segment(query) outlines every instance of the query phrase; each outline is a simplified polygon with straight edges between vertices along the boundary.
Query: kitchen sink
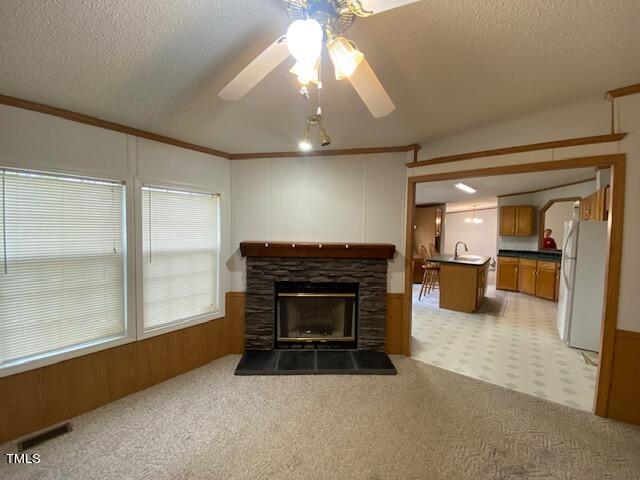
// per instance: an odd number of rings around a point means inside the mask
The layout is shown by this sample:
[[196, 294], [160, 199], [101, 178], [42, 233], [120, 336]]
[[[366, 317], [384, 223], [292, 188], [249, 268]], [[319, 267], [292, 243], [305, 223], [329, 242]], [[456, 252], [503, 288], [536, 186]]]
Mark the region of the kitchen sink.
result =
[[454, 261], [456, 260], [460, 261], [479, 262], [484, 259], [484, 257], [475, 255], [459, 255], [457, 259], [453, 256], [449, 259]]

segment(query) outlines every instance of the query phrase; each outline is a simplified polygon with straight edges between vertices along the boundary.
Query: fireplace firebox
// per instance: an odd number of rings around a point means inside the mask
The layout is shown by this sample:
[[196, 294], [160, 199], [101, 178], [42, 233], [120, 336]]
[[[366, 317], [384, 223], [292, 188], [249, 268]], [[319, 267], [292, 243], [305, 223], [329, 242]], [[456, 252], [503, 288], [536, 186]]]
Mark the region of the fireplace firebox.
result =
[[275, 349], [357, 349], [358, 283], [312, 282], [275, 282]]

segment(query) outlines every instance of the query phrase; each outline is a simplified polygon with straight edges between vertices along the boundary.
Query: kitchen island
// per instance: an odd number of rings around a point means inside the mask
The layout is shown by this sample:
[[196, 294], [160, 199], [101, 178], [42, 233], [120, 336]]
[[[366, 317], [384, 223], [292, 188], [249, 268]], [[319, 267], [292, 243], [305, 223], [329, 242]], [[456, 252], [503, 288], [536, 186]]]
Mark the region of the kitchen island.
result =
[[456, 259], [454, 255], [445, 253], [431, 257], [428, 261], [440, 264], [439, 283], [440, 297], [439, 304], [440, 308], [469, 313], [473, 313], [479, 309], [485, 298], [490, 257], [471, 255], [460, 255]]

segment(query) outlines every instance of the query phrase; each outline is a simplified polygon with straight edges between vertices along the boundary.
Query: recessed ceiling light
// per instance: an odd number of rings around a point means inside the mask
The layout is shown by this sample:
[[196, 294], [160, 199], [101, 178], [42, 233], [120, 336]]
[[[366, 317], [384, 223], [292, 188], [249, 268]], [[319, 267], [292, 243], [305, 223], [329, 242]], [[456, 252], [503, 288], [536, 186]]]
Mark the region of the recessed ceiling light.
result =
[[463, 183], [459, 183], [455, 184], [456, 189], [457, 188], [468, 193], [472, 194], [476, 192], [476, 189], [473, 188]]

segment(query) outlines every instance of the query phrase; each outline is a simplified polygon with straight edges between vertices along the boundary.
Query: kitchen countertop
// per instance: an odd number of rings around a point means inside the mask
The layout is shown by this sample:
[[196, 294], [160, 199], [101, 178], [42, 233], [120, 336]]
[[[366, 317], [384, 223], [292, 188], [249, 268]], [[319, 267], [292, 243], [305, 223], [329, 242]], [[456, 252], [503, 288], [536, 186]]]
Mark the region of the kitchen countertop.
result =
[[530, 251], [508, 250], [499, 250], [498, 257], [505, 257], [520, 258], [560, 262], [562, 257], [562, 251]]
[[435, 255], [429, 259], [430, 262], [441, 263], [446, 263], [459, 264], [473, 266], [481, 266], [490, 261], [491, 257], [465, 254], [461, 254], [458, 259], [454, 259], [454, 254], [450, 253], [445, 253], [443, 254]]

